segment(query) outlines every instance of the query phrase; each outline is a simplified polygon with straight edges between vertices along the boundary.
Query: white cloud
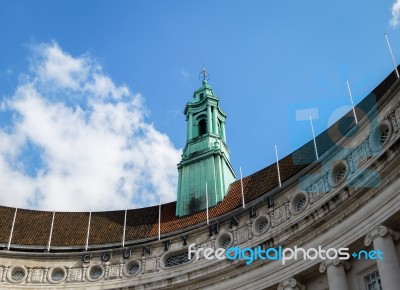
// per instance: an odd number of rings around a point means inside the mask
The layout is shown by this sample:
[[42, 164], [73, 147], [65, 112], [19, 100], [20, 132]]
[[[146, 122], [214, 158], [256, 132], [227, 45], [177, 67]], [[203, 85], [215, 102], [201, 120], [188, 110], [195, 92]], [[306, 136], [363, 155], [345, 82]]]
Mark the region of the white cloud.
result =
[[[10, 122], [11, 130], [0, 129], [0, 192], [0, 204], [19, 207], [32, 207], [50, 210], [103, 210], [142, 206], [156, 203], [161, 193], [163, 202], [175, 200], [177, 176], [176, 165], [179, 161], [180, 151], [175, 148], [166, 135], [159, 132], [146, 119], [147, 113], [143, 103], [143, 98], [139, 94], [133, 95], [126, 86], [116, 86], [110, 77], [106, 76], [99, 65], [88, 55], [73, 57], [63, 51], [56, 43], [35, 46], [31, 72], [28, 81], [19, 86], [12, 97], [5, 101], [5, 110], [14, 115]], [[25, 152], [28, 143], [32, 148]], [[30, 153], [35, 158], [25, 158]]]
[[394, 28], [398, 26], [399, 22], [400, 14], [400, 0], [396, 0], [396, 1], [392, 6], [391, 11], [392, 15], [392, 19], [390, 21], [390, 26]]
[[75, 58], [63, 52], [56, 42], [51, 45], [44, 44], [36, 46], [36, 58], [33, 67], [33, 69], [37, 74], [40, 80], [46, 83], [53, 82], [55, 86], [74, 89], [78, 89], [80, 82], [86, 79], [88, 72], [89, 63], [87, 63], [88, 58], [81, 57], [79, 58]]

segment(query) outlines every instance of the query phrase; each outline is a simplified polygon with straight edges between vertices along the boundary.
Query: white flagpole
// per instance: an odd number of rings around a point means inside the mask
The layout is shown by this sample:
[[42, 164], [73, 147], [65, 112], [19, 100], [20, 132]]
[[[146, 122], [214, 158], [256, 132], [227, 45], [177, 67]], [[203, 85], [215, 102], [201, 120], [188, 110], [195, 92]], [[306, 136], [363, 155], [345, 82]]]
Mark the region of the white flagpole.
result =
[[158, 238], [160, 241], [161, 229], [161, 196], [159, 199], [159, 214], [158, 229]]
[[396, 62], [394, 58], [394, 55], [393, 55], [391, 47], [386, 33], [384, 33], [384, 35], [386, 39], [388, 47], [391, 57], [393, 64], [394, 67], [396, 72], [397, 78], [399, 78], [400, 77], [397, 67]]
[[7, 250], [10, 250], [11, 243], [14, 229], [17, 213], [17, 210], [19, 209], [15, 208], [14, 217], [13, 216], [13, 221], [10, 234], [8, 243]]
[[209, 225], [209, 219], [208, 204], [208, 190], [207, 181], [206, 183], [206, 211], [207, 225]]
[[89, 250], [88, 249], [89, 241], [90, 228], [91, 220], [91, 216], [92, 214], [90, 210], [88, 223], [87, 234], [86, 243], [85, 247], [85, 251]]
[[48, 253], [50, 250], [51, 242], [53, 230], [54, 222], [55, 215], [55, 211], [53, 211], [51, 226], [49, 238], [47, 250]]
[[280, 173], [278, 154], [277, 146], [275, 143], [275, 152], [276, 158], [277, 170], [279, 185], [280, 188], [281, 186], [281, 180]]
[[245, 204], [244, 193], [243, 189], [242, 174], [242, 170], [240, 166], [240, 170], [241, 184], [241, 188], [242, 200], [242, 204], [243, 208], [245, 208]]
[[317, 146], [315, 136], [313, 125], [312, 120], [311, 114], [310, 116], [310, 120], [311, 128], [313, 137], [315, 152], [317, 161], [319, 158], [317, 148]]
[[124, 220], [123, 236], [122, 239], [122, 247], [126, 246], [125, 245], [126, 231], [126, 227], [127, 213], [127, 209], [125, 209]]
[[349, 95], [351, 102], [353, 112], [355, 120], [355, 123], [358, 124], [358, 121], [354, 105], [351, 91], [348, 79], [346, 79], [347, 86]]

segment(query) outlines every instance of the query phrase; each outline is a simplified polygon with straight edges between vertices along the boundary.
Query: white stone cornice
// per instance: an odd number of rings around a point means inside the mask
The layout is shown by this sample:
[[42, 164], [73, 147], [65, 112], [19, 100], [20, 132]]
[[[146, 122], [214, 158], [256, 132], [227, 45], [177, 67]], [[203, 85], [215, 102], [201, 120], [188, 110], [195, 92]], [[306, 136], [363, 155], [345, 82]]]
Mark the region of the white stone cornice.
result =
[[288, 279], [281, 282], [278, 286], [277, 290], [286, 290], [290, 289], [303, 290], [305, 289], [305, 286], [296, 280], [296, 279], [292, 277]]
[[350, 262], [349, 262], [345, 260], [341, 260], [337, 258], [332, 260], [328, 259], [321, 262], [319, 269], [320, 273], [324, 273], [330, 266], [337, 266], [342, 265], [345, 270], [350, 270], [351, 266]]
[[400, 233], [396, 231], [390, 229], [385, 226], [381, 225], [379, 226], [368, 233], [365, 238], [364, 243], [365, 246], [370, 246], [375, 238], [381, 236], [379, 237], [384, 237], [387, 235], [391, 236], [394, 241], [396, 241], [400, 239]]

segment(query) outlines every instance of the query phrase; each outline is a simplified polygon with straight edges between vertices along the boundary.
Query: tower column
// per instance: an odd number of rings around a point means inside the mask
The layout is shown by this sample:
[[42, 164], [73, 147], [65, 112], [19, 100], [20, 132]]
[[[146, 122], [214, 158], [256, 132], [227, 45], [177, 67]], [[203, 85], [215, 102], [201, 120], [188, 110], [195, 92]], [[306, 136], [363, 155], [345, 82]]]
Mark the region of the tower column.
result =
[[217, 114], [217, 108], [215, 107], [213, 107], [213, 120], [214, 134], [219, 135], [218, 129]]
[[222, 137], [225, 143], [226, 143], [226, 139], [225, 128], [225, 122], [222, 122], [221, 125], [222, 129], [221, 127], [222, 131]]
[[338, 259], [334, 259], [336, 260], [324, 260], [321, 264], [319, 268], [319, 270], [322, 274], [326, 269], [329, 287], [330, 290], [347, 290], [349, 289], [346, 278], [345, 270], [349, 270], [350, 268], [350, 263], [346, 261], [342, 261]]
[[[368, 233], [364, 241], [365, 246], [369, 246], [373, 242], [374, 250], [378, 252], [377, 264], [380, 277], [383, 289], [388, 290], [394, 290], [399, 289], [400, 283], [400, 268], [396, 250], [393, 240], [397, 240], [400, 239], [400, 235], [399, 233], [387, 228], [388, 227], [382, 225]], [[383, 254], [383, 259], [379, 259], [379, 251]]]
[[211, 107], [209, 104], [207, 107], [207, 129], [208, 133], [212, 133], [212, 122]]
[[188, 122], [188, 126], [187, 131], [188, 129], [188, 134], [187, 139], [189, 140], [193, 138], [193, 131], [192, 133], [193, 127], [193, 123], [192, 125], [193, 119], [193, 114], [191, 113], [189, 113]]

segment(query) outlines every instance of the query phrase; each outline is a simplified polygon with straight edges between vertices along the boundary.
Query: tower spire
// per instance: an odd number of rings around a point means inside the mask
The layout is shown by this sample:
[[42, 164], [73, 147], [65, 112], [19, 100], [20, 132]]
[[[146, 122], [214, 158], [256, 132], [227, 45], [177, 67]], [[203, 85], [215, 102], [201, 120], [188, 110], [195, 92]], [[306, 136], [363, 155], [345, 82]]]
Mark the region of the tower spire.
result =
[[181, 161], [178, 165], [178, 170], [179, 174], [176, 215], [181, 216], [187, 215], [207, 208], [205, 184], [208, 184], [208, 207], [214, 206], [224, 198], [227, 192], [229, 186], [236, 178], [235, 174], [229, 160], [230, 154], [229, 150], [226, 144], [225, 123], [227, 115], [220, 109], [218, 97], [214, 93], [212, 87], [206, 82], [211, 75], [203, 68], [199, 75], [199, 79], [202, 80], [202, 86], [193, 93], [193, 101], [187, 103], [184, 112], [187, 122], [187, 140], [183, 152]]

